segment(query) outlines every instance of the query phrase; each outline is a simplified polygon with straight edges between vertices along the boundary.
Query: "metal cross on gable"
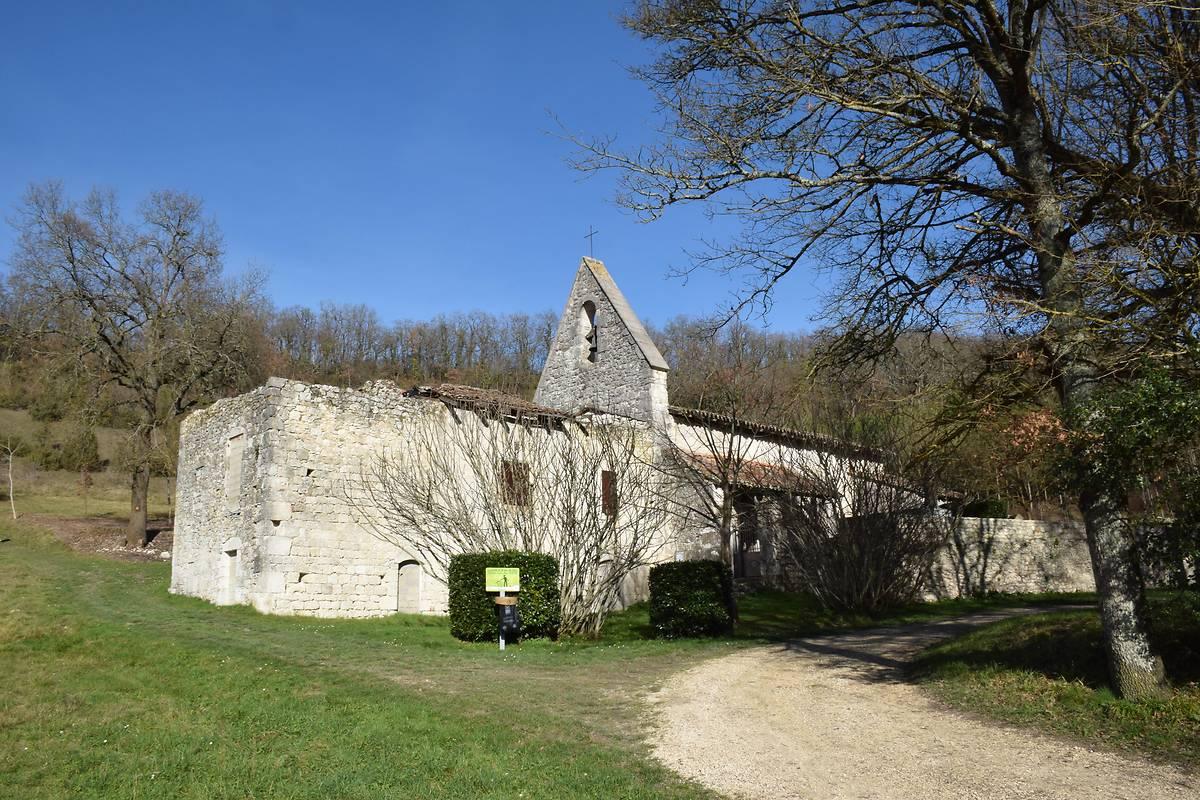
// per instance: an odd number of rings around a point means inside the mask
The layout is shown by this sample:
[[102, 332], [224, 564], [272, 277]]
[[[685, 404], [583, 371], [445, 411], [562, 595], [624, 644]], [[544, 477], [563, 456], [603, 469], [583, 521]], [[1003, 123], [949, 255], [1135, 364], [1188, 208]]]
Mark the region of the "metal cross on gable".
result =
[[585, 237], [589, 242], [589, 257], [594, 257], [594, 237], [599, 231], [594, 230], [589, 223], [589, 233]]

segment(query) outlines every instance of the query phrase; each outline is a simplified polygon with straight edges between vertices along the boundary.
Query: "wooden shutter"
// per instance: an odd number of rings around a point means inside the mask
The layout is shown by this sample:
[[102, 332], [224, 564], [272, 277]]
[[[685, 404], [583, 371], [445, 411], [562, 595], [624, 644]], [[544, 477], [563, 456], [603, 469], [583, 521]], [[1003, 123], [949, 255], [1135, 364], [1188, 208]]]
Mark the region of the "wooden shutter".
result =
[[615, 517], [617, 513], [617, 494], [614, 470], [602, 470], [601, 475], [602, 503], [603, 513], [610, 518]]
[[531, 495], [530, 474], [528, 465], [522, 462], [505, 460], [500, 464], [501, 491], [503, 502], [513, 505], [525, 506], [529, 504]]

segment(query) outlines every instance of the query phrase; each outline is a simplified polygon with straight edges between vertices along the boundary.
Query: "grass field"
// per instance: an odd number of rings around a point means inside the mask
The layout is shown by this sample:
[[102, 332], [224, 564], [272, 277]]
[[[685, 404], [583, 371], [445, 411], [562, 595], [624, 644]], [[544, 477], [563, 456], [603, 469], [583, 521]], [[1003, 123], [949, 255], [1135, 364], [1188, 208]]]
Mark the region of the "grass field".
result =
[[[19, 514], [51, 514], [67, 516], [90, 516], [127, 517], [130, 506], [130, 476], [116, 469], [106, 469], [89, 475], [90, 485], [85, 485], [80, 474], [71, 472], [39, 470], [29, 459], [17, 456], [13, 466], [15, 505]], [[0, 444], [10, 435], [31, 443], [42, 424], [32, 419], [27, 410], [0, 408]], [[149, 512], [152, 516], [169, 517], [173, 510], [174, 481], [168, 478], [155, 476], [151, 480]], [[121, 441], [128, 433], [112, 428], [96, 428], [99, 455], [104, 462], [115, 460]], [[5, 510], [9, 505], [7, 474], [4, 464], [0, 464], [0, 499]], [[52, 430], [61, 429], [67, 422], [49, 423]]]
[[904, 610], [888, 620], [832, 616], [793, 596], [769, 593], [744, 599], [739, 641], [662, 641], [646, 640], [644, 606], [616, 616], [600, 641], [526, 642], [501, 654], [491, 645], [468, 645], [450, 638], [445, 620], [402, 615], [367, 621], [267, 617], [241, 607], [220, 607], [167, 594], [168, 564], [115, 562], [71, 552], [35, 525], [3, 521], [0, 529], [0, 614], [0, 797], [207, 798], [374, 798], [386, 796], [457, 798], [685, 798], [710, 796], [651, 762], [642, 742], [641, 694], [676, 669], [756, 641], [832, 627], [896, 622], [959, 613], [978, 606], [957, 603]]
[[1194, 592], [1156, 593], [1151, 599], [1152, 637], [1174, 687], [1161, 699], [1133, 703], [1116, 697], [1109, 689], [1098, 614], [1093, 611], [1066, 612], [1011, 619], [981, 629], [925, 652], [913, 675], [937, 696], [958, 709], [1079, 739], [1087, 743], [1133, 751], [1195, 768], [1200, 762], [1200, 595]]
[[364, 622], [264, 617], [244, 608], [220, 608], [166, 594], [167, 565], [118, 563], [68, 552], [32, 527], [3, 523], [0, 534], [13, 540], [0, 545], [0, 672], [0, 797], [206, 798], [549, 797], [707, 797], [647, 760], [638, 739], [635, 691], [691, 659], [731, 645], [687, 642], [525, 643], [501, 656], [492, 646], [461, 644], [449, 637], [444, 621], [404, 616]]
[[[130, 509], [130, 477], [112, 470], [103, 471], [92, 476], [92, 485], [84, 488], [78, 474], [59, 471], [39, 471], [25, 461], [17, 466], [19, 478], [15, 486], [15, 504], [19, 514], [49, 514], [63, 516], [93, 516], [127, 520]], [[174, 482], [167, 478], [155, 476], [151, 480], [149, 511], [151, 517], [161, 518], [173, 516]], [[4, 484], [0, 492], [0, 512], [7, 512], [9, 505], [5, 475], [0, 481]]]

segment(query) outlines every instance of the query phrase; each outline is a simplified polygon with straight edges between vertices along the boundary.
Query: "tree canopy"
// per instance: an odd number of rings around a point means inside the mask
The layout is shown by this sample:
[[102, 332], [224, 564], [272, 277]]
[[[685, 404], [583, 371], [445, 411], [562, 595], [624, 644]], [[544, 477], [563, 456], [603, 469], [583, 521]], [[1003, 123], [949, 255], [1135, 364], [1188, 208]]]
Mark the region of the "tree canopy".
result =
[[[701, 254], [693, 264], [743, 275], [740, 309], [770, 305], [774, 286], [800, 268], [832, 270], [839, 280], [827, 307], [834, 331], [824, 363], [838, 366], [887, 356], [905, 334], [984, 333], [997, 346], [988, 368], [1004, 377], [987, 385], [1007, 391], [1024, 384], [1030, 397], [1052, 386], [1069, 420], [1105, 384], [1145, 360], [1185, 357], [1200, 333], [1200, 59], [1200, 15], [1194, 2], [1099, 0], [869, 0], [827, 3], [803, 0], [646, 0], [626, 18], [627, 26], [656, 45], [658, 58], [636, 72], [658, 96], [665, 125], [660, 139], [635, 152], [620, 151], [611, 139], [585, 140], [581, 167], [621, 171], [624, 204], [653, 219], [677, 204], [700, 203], [743, 222], [740, 235]], [[1123, 515], [1125, 498], [1090, 487], [1078, 496], [1088, 527], [1114, 683], [1126, 695], [1153, 693], [1161, 679], [1145, 631], [1135, 549]]]

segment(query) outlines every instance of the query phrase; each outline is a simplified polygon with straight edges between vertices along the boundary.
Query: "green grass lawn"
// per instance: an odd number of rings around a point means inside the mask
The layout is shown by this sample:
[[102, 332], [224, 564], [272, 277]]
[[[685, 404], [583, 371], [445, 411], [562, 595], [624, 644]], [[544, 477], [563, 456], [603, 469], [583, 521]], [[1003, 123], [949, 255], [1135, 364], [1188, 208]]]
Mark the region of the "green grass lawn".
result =
[[460, 643], [449, 636], [445, 619], [401, 615], [364, 621], [263, 616], [245, 607], [222, 607], [166, 594], [169, 564], [116, 562], [70, 552], [33, 524], [0, 521], [0, 591], [0, 797], [207, 798], [373, 798], [394, 796], [454, 798], [711, 797], [656, 765], [645, 750], [642, 694], [676, 670], [755, 642], [823, 629], [893, 623], [955, 614], [1002, 601], [914, 607], [884, 618], [831, 615], [800, 597], [768, 592], [743, 599], [739, 637], [728, 641], [649, 641], [644, 606], [615, 616], [600, 641], [525, 642], [500, 654], [493, 645]]
[[[130, 508], [130, 476], [113, 467], [90, 474], [90, 485], [85, 486], [79, 473], [60, 471], [41, 471], [30, 459], [18, 456], [14, 461], [13, 470], [15, 502], [18, 514], [47, 514], [63, 516], [98, 516], [127, 519]], [[0, 408], [0, 443], [6, 436], [14, 435], [28, 444], [32, 442], [42, 424], [32, 419], [27, 410]], [[151, 479], [149, 511], [152, 516], [167, 517], [173, 512], [174, 481], [165, 477], [155, 476]], [[115, 461], [122, 440], [128, 436], [128, 432], [112, 428], [95, 428], [100, 458], [106, 462]], [[0, 498], [6, 511], [9, 506], [7, 465], [0, 464]], [[69, 423], [53, 422], [48, 425], [53, 430], [60, 430]]]
[[[15, 501], [18, 514], [34, 514], [81, 517], [90, 516], [127, 520], [130, 509], [130, 476], [110, 469], [91, 475], [92, 484], [86, 487], [82, 485], [79, 474], [61, 471], [40, 471], [26, 460], [18, 459], [16, 464]], [[174, 483], [171, 479], [156, 476], [151, 478], [149, 512], [152, 517], [168, 517], [173, 513]], [[7, 512], [9, 508], [6, 474], [0, 481], [0, 511]]]
[[1174, 687], [1161, 699], [1136, 703], [1117, 698], [1109, 688], [1098, 614], [1094, 611], [1067, 612], [1012, 619], [996, 623], [926, 651], [916, 665], [913, 675], [937, 696], [955, 708], [1076, 738], [1087, 743], [1134, 751], [1194, 768], [1200, 761], [1200, 594], [1158, 593], [1151, 597], [1152, 637]]
[[503, 797], [708, 797], [652, 763], [641, 745], [636, 693], [688, 661], [731, 647], [723, 643], [623, 641], [549, 643], [530, 641], [501, 654], [492, 646], [456, 643], [443, 620], [402, 616], [370, 621], [329, 621], [261, 616], [245, 608], [222, 608], [166, 594], [168, 565], [119, 563], [70, 553], [30, 526], [2, 524], [0, 534], [13, 540], [0, 545], [0, 797], [208, 798]]

